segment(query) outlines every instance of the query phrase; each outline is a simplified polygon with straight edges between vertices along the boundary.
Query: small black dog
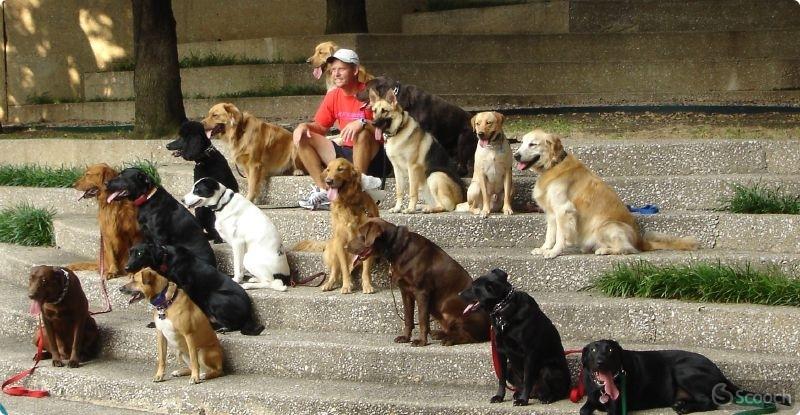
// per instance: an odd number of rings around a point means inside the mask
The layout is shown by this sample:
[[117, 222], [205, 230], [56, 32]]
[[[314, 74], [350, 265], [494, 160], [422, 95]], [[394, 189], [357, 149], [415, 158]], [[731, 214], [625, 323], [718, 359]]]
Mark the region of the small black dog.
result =
[[514, 406], [527, 405], [530, 397], [538, 399], [543, 403], [549, 403], [568, 397], [571, 382], [570, 374], [559, 333], [549, 318], [543, 313], [534, 299], [527, 293], [515, 290], [507, 280], [507, 273], [499, 269], [494, 269], [490, 273], [475, 280], [471, 287], [461, 292], [460, 296], [470, 304], [463, 312], [468, 313], [479, 308], [488, 311], [495, 335], [500, 364], [498, 393], [490, 399], [491, 403], [503, 402], [505, 396], [507, 379], [515, 389]]
[[[173, 151], [173, 156], [183, 158], [188, 161], [195, 161], [193, 176], [194, 182], [206, 177], [214, 179], [235, 192], [239, 193], [239, 186], [225, 157], [213, 146], [211, 141], [207, 136], [202, 123], [194, 121], [185, 121], [181, 126], [179, 132], [179, 138], [167, 144], [166, 148]], [[195, 216], [209, 237], [216, 243], [223, 243], [222, 238], [214, 227], [215, 217], [213, 210], [207, 207], [197, 207], [195, 211]]]
[[154, 183], [152, 178], [143, 171], [137, 168], [126, 168], [115, 178], [109, 181], [106, 185], [109, 194], [108, 203], [123, 197], [133, 200], [138, 209], [137, 217], [142, 233], [146, 240], [160, 246], [167, 245], [173, 245], [185, 247], [195, 256], [202, 261], [214, 267], [217, 265], [215, 255], [196, 218], [180, 203], [164, 189]]
[[[719, 404], [729, 403], [734, 396], [755, 395], [738, 387], [728, 380], [714, 363], [706, 357], [696, 353], [678, 350], [648, 351], [626, 351], [614, 340], [600, 340], [588, 344], [582, 351], [583, 381], [588, 401], [580, 409], [580, 415], [591, 415], [595, 409], [605, 411], [610, 415], [621, 414], [621, 393], [626, 393], [627, 410], [640, 410], [671, 407], [679, 414], [716, 410]], [[625, 376], [625, 392], [622, 391], [622, 380]]]
[[471, 173], [477, 143], [471, 124], [471, 114], [456, 105], [450, 103], [435, 95], [430, 94], [412, 85], [406, 85], [387, 77], [377, 77], [367, 82], [366, 88], [357, 94], [357, 98], [364, 103], [369, 103], [369, 90], [374, 88], [380, 97], [384, 97], [388, 91], [394, 89], [398, 104], [413, 118], [418, 122], [424, 131], [430, 132], [433, 136], [447, 151], [448, 155], [456, 160], [458, 174], [463, 178]]
[[183, 289], [191, 299], [210, 319], [215, 328], [220, 332], [239, 331], [246, 335], [258, 335], [265, 327], [256, 322], [253, 315], [253, 308], [251, 299], [242, 287], [226, 275], [219, 272], [216, 268], [195, 259], [195, 255], [185, 248], [178, 246], [159, 246], [149, 243], [140, 243], [131, 248], [126, 268], [126, 272], [135, 272], [146, 267], [150, 267]]

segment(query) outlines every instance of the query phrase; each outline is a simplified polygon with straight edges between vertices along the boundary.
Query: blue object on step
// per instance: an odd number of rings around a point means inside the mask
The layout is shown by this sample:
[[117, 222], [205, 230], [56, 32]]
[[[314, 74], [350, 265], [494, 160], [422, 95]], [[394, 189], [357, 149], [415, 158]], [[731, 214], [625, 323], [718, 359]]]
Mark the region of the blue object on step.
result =
[[5, 408], [4, 408], [2, 404], [0, 404], [0, 414], [4, 415], [8, 415], [8, 413]]
[[655, 214], [659, 212], [658, 206], [650, 204], [648, 204], [641, 207], [636, 207], [629, 205], [626, 206], [630, 212], [638, 213], [646, 215], [650, 215]]

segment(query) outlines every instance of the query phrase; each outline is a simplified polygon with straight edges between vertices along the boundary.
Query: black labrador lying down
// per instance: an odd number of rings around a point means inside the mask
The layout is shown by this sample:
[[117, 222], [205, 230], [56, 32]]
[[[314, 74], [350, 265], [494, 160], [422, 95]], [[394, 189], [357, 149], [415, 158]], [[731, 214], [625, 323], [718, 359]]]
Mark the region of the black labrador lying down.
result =
[[245, 335], [258, 335], [265, 327], [255, 321], [251, 299], [241, 286], [215, 268], [195, 258], [195, 254], [182, 246], [157, 246], [150, 243], [140, 243], [131, 248], [126, 271], [132, 273], [146, 267], [150, 267], [183, 289], [194, 303], [208, 316], [216, 329], [221, 332], [238, 331]]
[[582, 351], [583, 379], [587, 400], [580, 410], [580, 415], [591, 415], [595, 409], [605, 411], [610, 415], [616, 415], [622, 413], [622, 377], [625, 377], [625, 392], [628, 410], [640, 410], [671, 407], [679, 414], [716, 410], [719, 404], [729, 403], [734, 396], [756, 395], [738, 387], [728, 380], [713, 362], [700, 354], [678, 350], [646, 351], [626, 351], [614, 340], [600, 340], [588, 344]]
[[214, 253], [200, 225], [192, 214], [164, 189], [153, 182], [152, 178], [143, 171], [137, 168], [126, 168], [115, 178], [109, 181], [106, 186], [109, 194], [108, 203], [123, 197], [132, 200], [138, 208], [138, 222], [145, 240], [159, 246], [168, 245], [183, 246], [201, 261], [214, 267], [217, 265]]
[[[195, 162], [193, 177], [194, 182], [206, 177], [214, 179], [235, 192], [239, 193], [239, 186], [225, 157], [212, 144], [211, 140], [207, 136], [203, 124], [196, 121], [185, 121], [181, 126], [179, 132], [179, 138], [167, 144], [166, 148], [172, 151], [173, 156], [182, 158], [186, 160]], [[209, 237], [216, 243], [223, 243], [222, 238], [214, 227], [215, 221], [214, 211], [208, 207], [196, 207], [195, 216]]]
[[380, 97], [385, 97], [388, 90], [394, 90], [399, 105], [408, 112], [410, 116], [418, 122], [424, 131], [431, 133], [434, 137], [447, 151], [451, 158], [456, 160], [459, 174], [463, 177], [470, 173], [477, 144], [477, 140], [471, 124], [472, 115], [455, 104], [450, 103], [439, 97], [428, 93], [413, 85], [404, 84], [387, 77], [377, 77], [367, 82], [366, 88], [357, 94], [359, 100], [366, 103], [370, 101], [369, 90], [374, 89]]
[[549, 318], [543, 313], [534, 299], [527, 293], [515, 290], [507, 280], [507, 274], [499, 269], [494, 269], [490, 273], [475, 280], [471, 287], [461, 292], [460, 296], [470, 304], [463, 312], [468, 313], [479, 308], [488, 311], [495, 334], [497, 350], [500, 360], [498, 393], [489, 400], [494, 403], [502, 402], [505, 397], [507, 380], [514, 389], [514, 406], [527, 405], [531, 396], [545, 404], [568, 397], [571, 382], [570, 375], [559, 333]]

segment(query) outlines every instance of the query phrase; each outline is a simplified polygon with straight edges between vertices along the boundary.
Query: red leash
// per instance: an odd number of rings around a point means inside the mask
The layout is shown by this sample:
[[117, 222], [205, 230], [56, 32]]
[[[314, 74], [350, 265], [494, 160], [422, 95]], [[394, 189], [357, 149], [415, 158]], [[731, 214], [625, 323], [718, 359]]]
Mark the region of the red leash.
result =
[[99, 262], [99, 268], [101, 284], [101, 292], [102, 292], [106, 307], [105, 310], [99, 311], [90, 311], [90, 316], [95, 315], [107, 313], [112, 311], [112, 306], [108, 295], [105, 275], [104, 274], [105, 266], [104, 247], [104, 243], [102, 231], [100, 235]]
[[[490, 339], [492, 359], [493, 366], [496, 377], [500, 380], [500, 369], [501, 365], [500, 358], [498, 353], [494, 328], [490, 326]], [[581, 368], [577, 384], [570, 391], [570, 400], [574, 403], [579, 402], [585, 394], [585, 391], [583, 383], [583, 369]], [[565, 356], [572, 354], [578, 354], [582, 353], [582, 349], [571, 349], [564, 352]], [[516, 389], [506, 384], [505, 387], [509, 390], [516, 392]]]
[[35, 358], [35, 362], [32, 368], [22, 371], [11, 377], [2, 383], [2, 389], [5, 394], [12, 396], [20, 396], [38, 398], [49, 396], [49, 392], [45, 390], [32, 390], [19, 386], [8, 386], [19, 381], [30, 375], [32, 375], [40, 362], [43, 350], [44, 334], [43, 325], [40, 317], [39, 331], [38, 329], [37, 352]]

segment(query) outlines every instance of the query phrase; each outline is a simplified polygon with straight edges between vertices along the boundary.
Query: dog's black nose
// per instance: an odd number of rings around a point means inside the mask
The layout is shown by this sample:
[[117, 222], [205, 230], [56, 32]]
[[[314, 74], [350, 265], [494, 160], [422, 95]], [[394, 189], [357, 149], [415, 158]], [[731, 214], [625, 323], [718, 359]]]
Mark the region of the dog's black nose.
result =
[[326, 178], [325, 183], [329, 185], [333, 184], [334, 180], [330, 178]]
[[518, 153], [514, 153], [513, 157], [517, 162], [521, 161], [521, 155]]
[[478, 137], [482, 138], [487, 134], [484, 132], [479, 132], [477, 133]]

